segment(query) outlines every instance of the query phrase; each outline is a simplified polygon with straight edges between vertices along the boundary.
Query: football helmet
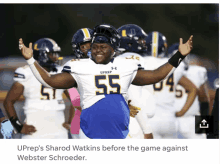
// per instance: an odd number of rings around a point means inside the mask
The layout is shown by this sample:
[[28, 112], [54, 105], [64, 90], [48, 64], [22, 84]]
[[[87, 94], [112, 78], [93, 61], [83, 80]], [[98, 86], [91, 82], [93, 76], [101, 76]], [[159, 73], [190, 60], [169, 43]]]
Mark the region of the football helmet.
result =
[[120, 37], [117, 30], [113, 26], [106, 24], [100, 24], [102, 25], [97, 25], [94, 29], [94, 31], [92, 39], [92, 44], [95, 43], [107, 43], [116, 51], [117, 51], [120, 45]]
[[213, 70], [209, 70], [207, 71], [208, 79], [208, 84], [210, 88], [214, 90], [218, 88], [219, 88], [219, 74], [218, 70], [215, 70], [211, 69]]
[[147, 55], [156, 57], [160, 57], [161, 58], [166, 56], [167, 46], [167, 42], [166, 38], [162, 33], [155, 31], [149, 33], [147, 38], [146, 38], [147, 54]]
[[[62, 59], [63, 58], [58, 56], [60, 56], [61, 49], [58, 45], [53, 39], [47, 38], [42, 38], [38, 40], [33, 44], [33, 55], [34, 59], [38, 61], [38, 62], [41, 66], [50, 68], [51, 69], [56, 68], [57, 63], [58, 65], [58, 60]], [[50, 53], [51, 53], [57, 57], [58, 59], [56, 62], [52, 61], [48, 55]]]
[[73, 51], [74, 51], [74, 55], [78, 58], [84, 58], [82, 57], [87, 55], [88, 54], [84, 54], [80, 49], [80, 45], [88, 42], [91, 42], [93, 33], [93, 32], [94, 31], [89, 28], [82, 28], [80, 29], [73, 35], [71, 43]]
[[146, 46], [145, 39], [147, 36], [147, 35], [142, 28], [137, 25], [133, 24], [127, 24], [118, 28], [118, 31], [121, 38], [120, 49], [130, 52], [134, 52], [138, 53], [142, 55], [145, 53], [146, 53]]

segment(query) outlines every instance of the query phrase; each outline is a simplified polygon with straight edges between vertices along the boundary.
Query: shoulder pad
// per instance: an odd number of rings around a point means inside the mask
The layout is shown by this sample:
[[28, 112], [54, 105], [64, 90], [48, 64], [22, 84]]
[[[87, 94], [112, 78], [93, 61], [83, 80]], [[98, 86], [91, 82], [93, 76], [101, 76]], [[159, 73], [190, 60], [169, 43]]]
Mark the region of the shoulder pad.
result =
[[27, 81], [27, 79], [28, 79], [30, 75], [30, 71], [31, 71], [29, 66], [27, 64], [26, 66], [20, 67], [15, 70], [13, 79], [16, 81]]
[[86, 61], [88, 60], [78, 59], [74, 59], [70, 60], [64, 64], [62, 68], [62, 72], [69, 72], [69, 73], [74, 71], [72, 70], [76, 71], [79, 66], [80, 65], [82, 61]]

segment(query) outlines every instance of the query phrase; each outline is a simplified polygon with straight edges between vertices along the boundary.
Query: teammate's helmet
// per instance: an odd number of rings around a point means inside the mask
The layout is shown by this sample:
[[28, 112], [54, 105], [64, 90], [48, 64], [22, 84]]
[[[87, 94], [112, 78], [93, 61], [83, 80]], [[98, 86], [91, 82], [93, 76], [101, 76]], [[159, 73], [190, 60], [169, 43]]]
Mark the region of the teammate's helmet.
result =
[[92, 44], [95, 43], [108, 43], [115, 51], [119, 48], [120, 42], [120, 37], [117, 30], [113, 26], [105, 24], [100, 24], [102, 25], [97, 25], [94, 29], [94, 31], [92, 39]]
[[211, 69], [213, 70], [209, 70], [207, 71], [208, 79], [208, 84], [210, 88], [214, 90], [218, 88], [219, 88], [219, 74], [218, 70], [217, 70]]
[[146, 47], [145, 40], [144, 40], [147, 36], [147, 35], [142, 28], [137, 25], [133, 24], [127, 24], [118, 28], [119, 36], [120, 34], [121, 38], [120, 48], [125, 49], [125, 51], [131, 52], [135, 52], [141, 54], [146, 53]]
[[[168, 49], [168, 56], [169, 58], [173, 56], [178, 50], [179, 46], [179, 43], [175, 43], [171, 45]], [[189, 66], [189, 63], [191, 54], [188, 54], [184, 59], [183, 61], [185, 65], [185, 70], [187, 70]]]
[[149, 56], [160, 57], [165, 57], [167, 49], [167, 42], [166, 38], [162, 33], [155, 31], [149, 33], [147, 39], [146, 37], [147, 53]]
[[80, 45], [88, 42], [91, 42], [93, 33], [93, 32], [94, 31], [89, 28], [83, 28], [81, 29], [80, 29], [73, 35], [71, 43], [72, 44], [72, 48], [74, 52], [74, 55], [78, 58], [83, 58], [83, 53], [80, 49]]
[[[55, 68], [58, 62], [58, 61], [54, 62], [48, 57], [48, 53], [52, 52], [52, 53], [58, 57], [60, 56], [61, 49], [58, 45], [53, 39], [47, 38], [41, 38], [34, 43], [33, 48], [33, 55], [34, 59], [38, 61], [38, 62], [41, 66], [51, 68]], [[59, 60], [59, 58], [57, 59]], [[61, 57], [60, 59], [62, 59]]]

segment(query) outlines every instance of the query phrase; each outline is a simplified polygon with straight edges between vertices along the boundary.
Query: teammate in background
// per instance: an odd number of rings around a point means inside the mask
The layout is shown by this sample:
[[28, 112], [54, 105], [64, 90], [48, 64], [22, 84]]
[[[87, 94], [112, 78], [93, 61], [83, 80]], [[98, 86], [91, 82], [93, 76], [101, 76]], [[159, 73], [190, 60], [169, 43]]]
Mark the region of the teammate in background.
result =
[[33, 57], [32, 43], [30, 43], [28, 48], [23, 44], [23, 40], [19, 38], [19, 47], [24, 57], [38, 80], [43, 84], [48, 87], [60, 89], [68, 89], [73, 87], [77, 87], [81, 98], [80, 102], [82, 109], [80, 126], [83, 132], [87, 137], [95, 139], [115, 138], [122, 139], [126, 138], [129, 132], [128, 128], [129, 122], [129, 109], [127, 103], [127, 91], [131, 83], [137, 85], [147, 85], [157, 83], [163, 79], [178, 67], [180, 62], [192, 49], [192, 40], [193, 36], [190, 37], [188, 41], [184, 44], [182, 38], [180, 41], [179, 51], [174, 56], [169, 59], [169, 61], [157, 69], [152, 71], [142, 70], [141, 65], [138, 60], [115, 58], [113, 56], [120, 43], [120, 37], [116, 29], [110, 25], [103, 24], [95, 27], [91, 47], [91, 54], [92, 58], [90, 59], [71, 60], [64, 65], [62, 74], [50, 75], [37, 63]]
[[[198, 90], [198, 94], [195, 99], [193, 103], [187, 112], [182, 116], [177, 118], [178, 130], [178, 138], [189, 139], [206, 139], [206, 134], [200, 133], [202, 134], [196, 134], [195, 131], [195, 115], [200, 116], [198, 115], [208, 116], [209, 114], [209, 98], [207, 86], [207, 71], [204, 67], [196, 65], [196, 62], [190, 62], [194, 60], [190, 59], [191, 55], [190, 53], [184, 60], [185, 66], [185, 71], [184, 75], [196, 86]], [[186, 101], [188, 95], [188, 91], [181, 86], [177, 84], [176, 90], [176, 94], [175, 107], [176, 111], [180, 111], [184, 105]], [[171, 45], [168, 50], [168, 55], [171, 55], [177, 51], [179, 45], [180, 44], [176, 43], [172, 45]]]
[[[184, 63], [181, 63], [177, 69], [165, 79], [159, 83], [153, 84], [153, 94], [155, 98], [156, 102], [156, 111], [154, 116], [149, 122], [152, 127], [154, 135], [156, 139], [170, 139], [177, 138], [177, 132], [176, 117], [179, 117], [185, 114], [189, 108], [192, 104], [196, 96], [197, 92], [196, 86], [189, 80], [183, 75], [184, 71]], [[165, 36], [157, 31], [149, 32], [147, 39], [146, 38], [147, 50], [148, 55], [145, 59], [145, 63], [146, 69], [154, 70], [165, 63], [169, 60], [166, 56], [167, 46], [167, 41]], [[189, 93], [185, 104], [181, 111], [177, 112], [174, 107], [175, 99], [175, 94], [176, 96], [175, 89], [177, 82], [190, 92]]]
[[[153, 137], [152, 130], [148, 122], [148, 119], [146, 114], [148, 109], [152, 108], [152, 102], [154, 102], [154, 99], [148, 99], [144, 96], [144, 92], [143, 87], [141, 86], [130, 85], [129, 89], [128, 90], [128, 100], [131, 100], [131, 104], [140, 108], [140, 109], [139, 113], [135, 116], [136, 119], [131, 118], [130, 121], [129, 128], [129, 132], [130, 136], [134, 139], [142, 138], [149, 139], [153, 139]], [[133, 24], [127, 24], [118, 28], [118, 31], [121, 38], [120, 47], [118, 48], [122, 51], [122, 55], [117, 56], [123, 58], [130, 58], [137, 59], [141, 62], [145, 62], [141, 55], [145, 54], [146, 52], [146, 48], [145, 39], [147, 35], [142, 28], [137, 25]], [[147, 90], [144, 91], [150, 94]], [[138, 123], [135, 122], [137, 121]]]
[[[81, 29], [80, 29], [73, 35], [71, 43], [72, 47], [72, 49], [74, 52], [74, 56], [78, 59], [89, 58], [88, 53], [91, 48], [91, 43], [93, 31], [89, 28], [83, 28]], [[80, 103], [80, 96], [76, 88], [72, 88], [67, 91], [69, 92], [72, 104], [74, 106], [75, 110], [75, 115], [71, 123], [71, 134], [73, 139], [80, 139], [79, 133], [80, 127], [80, 117], [82, 109], [81, 110]]]
[[[4, 101], [4, 106], [12, 124], [18, 133], [22, 133], [22, 139], [41, 139], [45, 138], [54, 139], [68, 139], [68, 131], [70, 127], [70, 124], [74, 114], [74, 109], [71, 105], [69, 116], [69, 119], [66, 123], [64, 114], [65, 104], [61, 94], [65, 93], [66, 97], [69, 98], [68, 91], [63, 89], [52, 89], [45, 86], [40, 83], [35, 77], [31, 71], [30, 67], [27, 64], [26, 66], [17, 68], [14, 74], [14, 83], [8, 93]], [[62, 68], [61, 66], [58, 66], [58, 60], [61, 49], [53, 39], [47, 38], [42, 38], [35, 42], [33, 47], [34, 51], [33, 52], [35, 60], [51, 75], [57, 74], [61, 72]], [[14, 108], [14, 104], [19, 98], [22, 94], [25, 98], [24, 107], [23, 107], [26, 118], [24, 125], [18, 119], [16, 112]]]
[[1, 107], [0, 110], [0, 116], [1, 130], [1, 134], [3, 135], [4, 139], [10, 139], [12, 138], [13, 130], [14, 130], [13, 126], [12, 126], [10, 121], [7, 119], [5, 117], [3, 113]]

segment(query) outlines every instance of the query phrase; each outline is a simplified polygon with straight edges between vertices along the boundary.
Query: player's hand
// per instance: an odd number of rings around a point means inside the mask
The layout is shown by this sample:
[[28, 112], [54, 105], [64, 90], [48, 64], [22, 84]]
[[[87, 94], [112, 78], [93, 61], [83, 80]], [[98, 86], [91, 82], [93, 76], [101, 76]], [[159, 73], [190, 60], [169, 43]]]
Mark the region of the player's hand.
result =
[[192, 38], [193, 40], [193, 35], [191, 35], [188, 41], [184, 44], [183, 45], [183, 40], [184, 39], [180, 38], [179, 47], [180, 48], [178, 48], [180, 53], [184, 56], [188, 55], [191, 51], [193, 47], [193, 42]]
[[79, 106], [72, 106], [77, 109], [81, 112], [82, 112], [82, 108]]
[[23, 42], [22, 38], [20, 38], [19, 41], [19, 49], [20, 49], [23, 56], [27, 61], [29, 59], [33, 56], [32, 43], [29, 43], [29, 47], [26, 47]]
[[184, 113], [180, 111], [178, 112], [176, 112], [175, 115], [176, 117], [180, 117], [184, 115]]
[[25, 123], [24, 122], [22, 129], [20, 133], [30, 135], [34, 133], [35, 131], [36, 133], [36, 128], [32, 125], [28, 125]]
[[70, 124], [66, 122], [65, 122], [61, 125], [64, 125], [62, 126], [68, 130], [70, 130], [71, 124]]
[[131, 102], [131, 100], [128, 100], [128, 106], [130, 110], [130, 115], [131, 117], [135, 117], [139, 111], [140, 110], [142, 110], [138, 107], [134, 106], [130, 104]]
[[151, 133], [149, 134], [144, 134], [144, 139], [153, 139], [153, 134]]

